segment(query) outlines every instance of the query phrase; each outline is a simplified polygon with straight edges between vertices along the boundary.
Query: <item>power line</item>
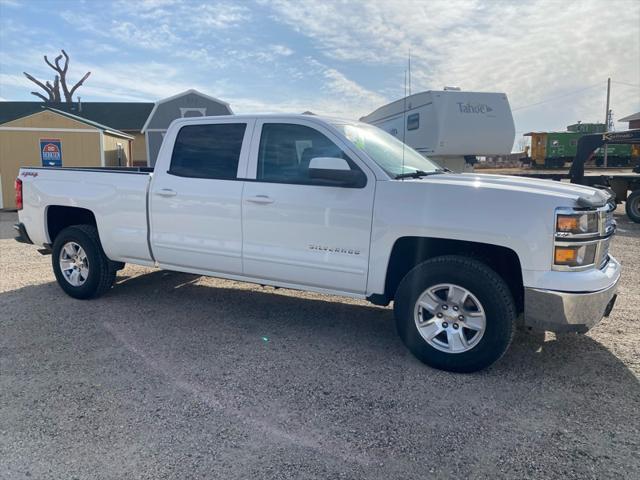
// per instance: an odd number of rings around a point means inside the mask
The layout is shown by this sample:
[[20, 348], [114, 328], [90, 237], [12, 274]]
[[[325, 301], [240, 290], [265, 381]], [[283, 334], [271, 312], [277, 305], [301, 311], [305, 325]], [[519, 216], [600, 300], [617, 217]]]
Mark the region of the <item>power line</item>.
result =
[[569, 96], [577, 94], [596, 87], [602, 87], [602, 82], [598, 82], [600, 83], [595, 84], [570, 92], [557, 96], [548, 98], [531, 104], [525, 105], [518, 107], [512, 109], [512, 111], [516, 111], [528, 108], [546, 103], [555, 100]]
[[612, 83], [623, 85], [631, 87], [640, 88], [640, 84], [633, 84], [625, 82], [616, 81], [612, 80]]

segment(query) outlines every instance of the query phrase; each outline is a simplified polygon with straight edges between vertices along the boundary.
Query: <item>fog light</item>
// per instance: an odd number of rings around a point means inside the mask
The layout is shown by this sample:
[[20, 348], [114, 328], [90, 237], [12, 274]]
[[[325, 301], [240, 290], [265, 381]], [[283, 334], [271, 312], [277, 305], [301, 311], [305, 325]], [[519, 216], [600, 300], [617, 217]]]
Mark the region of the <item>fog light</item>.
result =
[[573, 267], [579, 267], [593, 264], [595, 262], [596, 248], [596, 244], [593, 244], [565, 246], [556, 246], [554, 254], [554, 264], [559, 265]]

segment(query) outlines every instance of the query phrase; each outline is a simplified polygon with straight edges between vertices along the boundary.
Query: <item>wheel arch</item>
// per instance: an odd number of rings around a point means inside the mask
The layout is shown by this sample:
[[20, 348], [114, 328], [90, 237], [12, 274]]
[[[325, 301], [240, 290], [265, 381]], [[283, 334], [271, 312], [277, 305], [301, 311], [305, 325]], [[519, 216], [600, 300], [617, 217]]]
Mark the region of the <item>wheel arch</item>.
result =
[[46, 210], [45, 217], [46, 233], [49, 240], [50, 244], [54, 243], [57, 236], [61, 231], [70, 226], [83, 224], [95, 226], [97, 229], [97, 223], [94, 213], [90, 210], [85, 208], [59, 205], [49, 205]]
[[471, 257], [481, 261], [497, 272], [505, 281], [510, 289], [516, 304], [517, 311], [522, 311], [524, 306], [524, 292], [521, 262], [516, 252], [508, 247], [477, 242], [429, 237], [404, 236], [397, 239], [394, 244], [388, 261], [385, 279], [384, 295], [371, 295], [368, 300], [378, 304], [387, 304], [394, 299], [400, 282], [411, 269], [428, 259], [444, 255], [459, 255]]

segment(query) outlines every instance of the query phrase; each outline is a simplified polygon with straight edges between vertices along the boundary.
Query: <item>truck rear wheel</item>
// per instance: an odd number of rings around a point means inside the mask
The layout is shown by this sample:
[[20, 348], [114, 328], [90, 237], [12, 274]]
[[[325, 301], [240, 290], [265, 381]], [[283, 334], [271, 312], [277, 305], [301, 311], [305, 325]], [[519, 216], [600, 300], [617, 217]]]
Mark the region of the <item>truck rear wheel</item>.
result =
[[397, 327], [400, 337], [411, 352], [422, 362], [435, 368], [456, 372], [474, 372], [485, 368], [497, 361], [505, 352], [511, 343], [515, 330], [516, 309], [511, 292], [502, 278], [484, 263], [464, 256], [449, 255], [434, 258], [420, 264], [410, 271], [401, 282], [396, 295], [394, 306]]
[[640, 224], [640, 189], [639, 189], [632, 192], [627, 198], [625, 207], [627, 216], [633, 221]]
[[61, 288], [70, 296], [79, 299], [87, 299], [99, 297], [111, 288], [116, 277], [117, 264], [109, 260], [104, 253], [101, 245], [96, 227], [91, 225], [76, 225], [64, 229], [56, 237], [53, 245], [52, 258], [52, 264], [55, 276]]

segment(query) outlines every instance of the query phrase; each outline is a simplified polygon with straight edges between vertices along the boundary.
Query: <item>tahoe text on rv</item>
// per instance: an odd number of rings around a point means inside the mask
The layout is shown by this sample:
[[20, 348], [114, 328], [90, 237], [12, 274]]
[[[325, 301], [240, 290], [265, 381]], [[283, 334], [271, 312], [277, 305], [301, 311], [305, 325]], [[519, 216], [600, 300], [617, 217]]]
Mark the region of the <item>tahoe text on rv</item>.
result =
[[457, 104], [461, 113], [487, 113], [493, 111], [491, 107], [485, 104], [471, 105], [473, 104], [467, 103], [457, 102]]

